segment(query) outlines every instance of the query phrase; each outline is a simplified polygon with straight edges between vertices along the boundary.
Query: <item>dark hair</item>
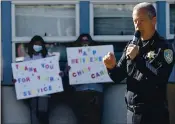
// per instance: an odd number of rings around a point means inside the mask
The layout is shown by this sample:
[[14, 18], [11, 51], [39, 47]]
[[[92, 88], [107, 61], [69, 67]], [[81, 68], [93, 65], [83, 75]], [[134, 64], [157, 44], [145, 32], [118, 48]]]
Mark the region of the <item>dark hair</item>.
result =
[[80, 34], [80, 35], [74, 43], [73, 41], [73, 46], [79, 46], [88, 45], [89, 46], [98, 45], [98, 43], [94, 41], [90, 35], [91, 34], [82, 33], [84, 34]]
[[48, 52], [45, 46], [45, 43], [42, 37], [38, 35], [35, 35], [31, 40], [28, 45], [28, 54], [30, 57], [31, 59], [33, 56], [33, 55], [35, 52], [33, 48], [34, 45], [36, 41], [40, 41], [42, 46], [42, 48], [41, 53], [43, 58], [45, 58], [48, 53]]

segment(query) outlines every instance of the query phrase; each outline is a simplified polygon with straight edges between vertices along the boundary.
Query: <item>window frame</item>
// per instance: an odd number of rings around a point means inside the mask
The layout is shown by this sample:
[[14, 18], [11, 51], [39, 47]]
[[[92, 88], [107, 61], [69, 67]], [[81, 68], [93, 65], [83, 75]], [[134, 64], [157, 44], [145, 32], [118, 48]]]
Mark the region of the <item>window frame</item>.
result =
[[[105, 5], [105, 4], [109, 5], [118, 4], [135, 4], [139, 3], [138, 1], [130, 0], [125, 0], [122, 2], [120, 1], [116, 2], [118, 1], [113, 2], [115, 1], [91, 1], [90, 4], [90, 34], [93, 39], [97, 41], [104, 42], [108, 41], [117, 42], [124, 42], [128, 41], [132, 39], [133, 35], [103, 35], [99, 36], [98, 34], [98, 36], [94, 35], [94, 6], [95, 4], [99, 5], [101, 4]], [[156, 7], [156, 3], [154, 2], [150, 2], [154, 4], [155, 9], [157, 9]], [[156, 27], [157, 29], [157, 26]]]
[[18, 37], [14, 35], [16, 34], [15, 27], [15, 6], [18, 5], [48, 5], [63, 4], [67, 5], [65, 4], [74, 4], [75, 6], [75, 36], [43, 36], [43, 39], [47, 42], [60, 42], [62, 43], [71, 42], [75, 41], [80, 34], [80, 21], [79, 6], [79, 2], [75, 1], [13, 1], [12, 4], [12, 11], [11, 9], [12, 17], [12, 42], [15, 43], [28, 43], [26, 42], [30, 41], [31, 37]]
[[174, 34], [170, 34], [170, 4], [175, 4], [175, 2], [171, 1], [167, 1], [169, 2], [166, 2], [166, 38], [169, 39], [173, 39], [174, 38]]
[[75, 28], [76, 26], [75, 31], [76, 31], [75, 34], [77, 36], [43, 36], [43, 38], [47, 43], [58, 42], [62, 43], [73, 42], [77, 39], [80, 34], [80, 16], [79, 11], [80, 5], [79, 7], [79, 2], [75, 1], [12, 1], [11, 7], [12, 7], [11, 13], [12, 18], [11, 22], [12, 24], [12, 62], [15, 62], [16, 60], [16, 43], [28, 43], [31, 39], [31, 37], [16, 37], [15, 34], [15, 5], [48, 5], [63, 4], [67, 5], [65, 4], [74, 4], [75, 6]]

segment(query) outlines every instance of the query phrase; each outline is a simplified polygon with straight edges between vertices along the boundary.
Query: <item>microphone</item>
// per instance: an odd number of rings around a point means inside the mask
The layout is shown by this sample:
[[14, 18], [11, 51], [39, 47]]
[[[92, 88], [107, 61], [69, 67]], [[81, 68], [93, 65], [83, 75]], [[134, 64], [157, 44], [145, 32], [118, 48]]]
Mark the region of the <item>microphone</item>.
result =
[[[133, 39], [131, 42], [131, 44], [137, 45], [141, 36], [141, 32], [138, 30], [136, 31], [135, 31]], [[127, 54], [126, 59], [130, 59], [129, 54], [128, 56]]]

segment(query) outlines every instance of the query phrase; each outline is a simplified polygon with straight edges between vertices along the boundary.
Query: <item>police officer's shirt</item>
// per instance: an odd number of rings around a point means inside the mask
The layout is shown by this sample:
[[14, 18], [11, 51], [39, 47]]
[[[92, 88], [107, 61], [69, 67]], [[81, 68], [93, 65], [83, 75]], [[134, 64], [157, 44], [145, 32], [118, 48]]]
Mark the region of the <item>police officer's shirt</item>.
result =
[[114, 82], [120, 82], [125, 78], [127, 78], [126, 82], [127, 84], [127, 91], [126, 95], [127, 101], [130, 104], [145, 103], [152, 103], [165, 101], [166, 93], [166, 85], [168, 81], [168, 79], [172, 70], [175, 58], [171, 46], [169, 46], [167, 41], [161, 37], [159, 36], [157, 32], [156, 31], [152, 38], [146, 41], [141, 41], [138, 43], [139, 47], [139, 53], [134, 60], [127, 60], [126, 57], [126, 52], [127, 46], [131, 43], [129, 42], [128, 44], [125, 48], [123, 54], [116, 67], [115, 66], [112, 70], [108, 70], [109, 74], [109, 75]]

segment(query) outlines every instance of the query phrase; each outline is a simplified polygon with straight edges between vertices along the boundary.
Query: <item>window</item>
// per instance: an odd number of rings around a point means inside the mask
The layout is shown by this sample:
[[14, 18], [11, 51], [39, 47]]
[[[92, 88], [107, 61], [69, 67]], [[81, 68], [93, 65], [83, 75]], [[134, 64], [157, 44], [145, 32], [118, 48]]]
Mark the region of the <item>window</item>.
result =
[[[138, 2], [132, 2], [128, 3], [128, 2], [119, 3], [109, 2], [111, 3], [106, 3], [92, 2], [90, 5], [90, 30], [91, 36], [92, 36], [94, 40], [101, 41], [110, 41], [125, 42], [132, 39], [134, 32], [134, 26], [132, 18], [132, 14], [133, 8], [137, 3]], [[155, 8], [155, 3], [153, 3], [153, 4]]]
[[15, 3], [15, 1], [12, 5], [12, 37], [14, 42], [19, 42], [20, 40], [25, 41], [29, 41], [31, 37], [35, 35], [39, 35], [43, 37], [47, 41], [54, 42], [52, 41], [59, 42], [74, 41], [79, 34], [79, 8], [78, 10], [79, 4], [77, 3], [71, 3], [66, 2], [66, 3], [55, 2], [53, 3], [48, 1], [43, 2], [43, 1], [39, 3], [33, 2], [25, 3], [27, 2], [21, 3]]
[[13, 50], [12, 54], [13, 58], [12, 57], [13, 62], [18, 61], [22, 61], [23, 59], [27, 54], [27, 44], [31, 39], [34, 35], [40, 35], [44, 40], [47, 44], [48, 48], [50, 45], [48, 44], [55, 42], [55, 43], [60, 42], [64, 43], [67, 42], [72, 42], [76, 40], [79, 35], [79, 3], [75, 1], [68, 2], [66, 1], [60, 2], [62, 1], [15, 1], [13, 2], [12, 3], [12, 50]]
[[133, 5], [118, 4], [116, 5], [94, 5], [94, 35], [132, 35], [133, 33], [134, 27], [132, 21], [132, 11]]
[[110, 4], [101, 4], [93, 3], [95, 4], [91, 4], [91, 34], [95, 40], [99, 40], [99, 41], [103, 40], [112, 41], [126, 41], [131, 39], [134, 32], [134, 27], [132, 19], [132, 10], [136, 3], [126, 3], [120, 4], [122, 3], [116, 4], [118, 3]]
[[166, 30], [167, 34], [167, 38], [169, 39], [173, 39], [174, 38], [175, 30], [175, 3], [167, 3], [166, 12], [167, 19], [166, 17], [167, 21], [166, 19], [167, 23], [167, 32]]
[[170, 4], [170, 10], [169, 8], [170, 12], [170, 16], [169, 14], [170, 18], [170, 34], [174, 34], [175, 32], [174, 33], [175, 27], [175, 4]]
[[[51, 55], [55, 54], [60, 53], [60, 58], [62, 61], [66, 61], [67, 58], [66, 53], [66, 48], [63, 44], [62, 46], [60, 43], [53, 42], [55, 43], [46, 43], [46, 46], [45, 44], [47, 51], [48, 49], [48, 54]], [[28, 44], [26, 43], [16, 43], [14, 47], [15, 47], [15, 52], [13, 53], [14, 55], [13, 54], [14, 58], [14, 61], [19, 62], [24, 60], [24, 57], [28, 56]]]
[[36, 34], [43, 36], [75, 36], [75, 5], [16, 5], [15, 8], [15, 36], [17, 37], [30, 36], [28, 37], [33, 36]]
[[24, 57], [28, 56], [27, 55], [27, 51], [28, 53], [27, 48], [27, 43], [15, 43], [14, 46], [15, 44], [14, 48], [15, 46], [14, 50], [15, 48], [15, 52], [13, 52], [14, 56], [13, 54], [14, 58], [14, 61], [19, 62], [19, 61], [23, 61]]

